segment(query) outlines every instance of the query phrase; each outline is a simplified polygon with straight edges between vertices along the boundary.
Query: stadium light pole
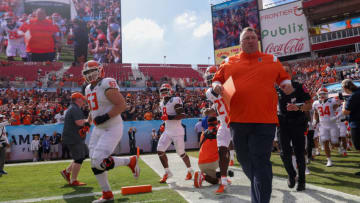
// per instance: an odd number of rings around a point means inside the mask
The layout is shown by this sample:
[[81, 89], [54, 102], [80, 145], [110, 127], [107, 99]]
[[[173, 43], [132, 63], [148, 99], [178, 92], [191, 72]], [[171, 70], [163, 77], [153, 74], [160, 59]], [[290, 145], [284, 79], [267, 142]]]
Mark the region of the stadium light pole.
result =
[[163, 56], [164, 62], [165, 65], [166, 63], [166, 56]]

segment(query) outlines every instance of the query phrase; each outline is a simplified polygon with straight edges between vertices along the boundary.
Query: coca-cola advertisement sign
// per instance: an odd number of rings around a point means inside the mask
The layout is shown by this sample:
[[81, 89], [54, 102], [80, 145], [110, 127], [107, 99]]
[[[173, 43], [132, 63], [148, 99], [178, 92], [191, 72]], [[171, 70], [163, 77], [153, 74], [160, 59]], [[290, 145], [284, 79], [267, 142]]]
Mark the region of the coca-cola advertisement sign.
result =
[[293, 3], [260, 11], [261, 35], [263, 52], [267, 53], [272, 54], [279, 57], [282, 56], [287, 56], [301, 53], [310, 52], [309, 40], [308, 31], [305, 15], [303, 14], [301, 9], [302, 5], [300, 1]]

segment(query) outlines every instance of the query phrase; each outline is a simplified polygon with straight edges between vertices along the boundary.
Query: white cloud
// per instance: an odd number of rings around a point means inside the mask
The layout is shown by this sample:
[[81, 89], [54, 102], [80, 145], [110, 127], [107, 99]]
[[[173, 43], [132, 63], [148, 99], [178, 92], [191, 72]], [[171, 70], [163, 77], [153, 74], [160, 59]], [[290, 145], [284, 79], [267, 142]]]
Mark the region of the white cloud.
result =
[[197, 37], [198, 38], [204, 37], [205, 36], [211, 33], [212, 29], [212, 26], [210, 22], [208, 21], [206, 21], [206, 22], [200, 25], [196, 28], [195, 28], [193, 32], [193, 36]]
[[143, 63], [149, 61], [154, 58], [160, 58], [162, 52], [165, 46], [165, 41], [164, 37], [165, 29], [156, 22], [150, 19], [145, 19], [135, 18], [126, 24], [123, 28], [123, 56], [125, 61], [136, 63], [141, 62]]
[[189, 28], [193, 28], [196, 24], [197, 17], [194, 12], [184, 12], [184, 13], [176, 17], [174, 21], [176, 27], [179, 28], [185, 28], [185, 29]]
[[157, 23], [150, 19], [144, 19], [136, 18], [124, 26], [123, 30], [124, 40], [134, 41], [137, 42], [141, 42], [151, 40], [163, 40], [164, 36], [164, 29], [160, 27]]

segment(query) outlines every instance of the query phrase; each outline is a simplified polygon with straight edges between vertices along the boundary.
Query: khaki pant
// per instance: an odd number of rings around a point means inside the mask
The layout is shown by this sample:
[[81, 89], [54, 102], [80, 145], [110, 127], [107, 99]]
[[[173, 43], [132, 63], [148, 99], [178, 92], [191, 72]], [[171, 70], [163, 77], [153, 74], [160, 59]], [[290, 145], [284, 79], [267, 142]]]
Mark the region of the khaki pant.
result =
[[201, 164], [199, 164], [199, 169], [200, 167], [201, 172], [205, 173], [205, 174], [210, 176], [214, 178], [216, 178], [216, 170], [219, 166], [219, 164], [218, 159], [217, 161], [209, 163]]

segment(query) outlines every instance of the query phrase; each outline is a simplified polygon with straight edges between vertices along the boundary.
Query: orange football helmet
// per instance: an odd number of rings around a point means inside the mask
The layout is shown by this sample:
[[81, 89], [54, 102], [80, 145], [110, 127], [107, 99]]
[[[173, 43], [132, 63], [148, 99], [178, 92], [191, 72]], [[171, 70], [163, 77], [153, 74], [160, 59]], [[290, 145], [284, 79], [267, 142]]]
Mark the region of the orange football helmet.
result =
[[87, 83], [91, 83], [96, 82], [105, 76], [104, 71], [102, 64], [96, 61], [92, 60], [91, 60], [87, 62], [86, 62], [83, 67], [82, 74], [84, 78]]
[[317, 92], [318, 98], [322, 100], [324, 100], [328, 98], [328, 91], [325, 87], [321, 87]]

